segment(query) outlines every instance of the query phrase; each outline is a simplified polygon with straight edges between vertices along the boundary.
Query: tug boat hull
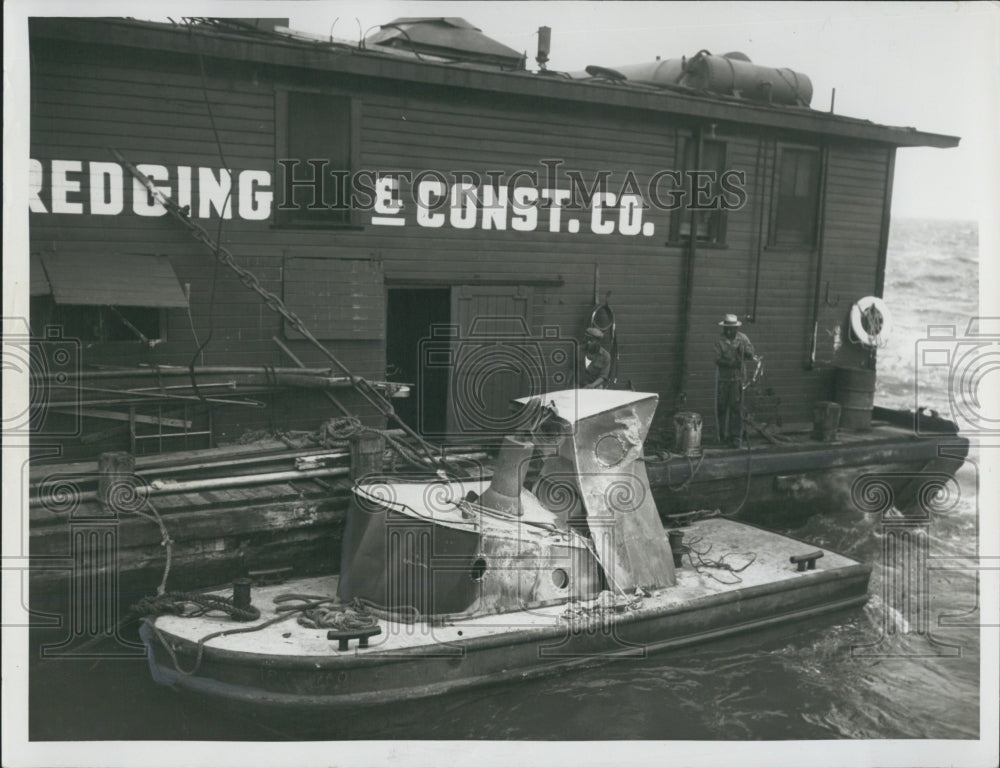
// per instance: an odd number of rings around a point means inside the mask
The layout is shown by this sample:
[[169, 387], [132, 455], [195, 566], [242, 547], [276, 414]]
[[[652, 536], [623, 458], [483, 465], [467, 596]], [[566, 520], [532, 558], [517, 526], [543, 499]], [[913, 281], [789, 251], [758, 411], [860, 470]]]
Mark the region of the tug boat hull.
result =
[[[255, 631], [227, 635], [206, 641], [198, 659], [198, 639], [217, 631], [260, 625], [276, 617], [274, 598], [289, 593], [335, 596], [337, 576], [320, 577], [253, 589], [253, 604], [261, 610], [261, 619], [243, 626], [226, 618], [165, 616], [147, 619], [140, 630], [155, 681], [200, 695], [256, 706], [292, 708], [335, 708], [365, 706], [438, 695], [469, 688], [521, 680], [578, 668], [629, 659], [863, 605], [867, 599], [871, 566], [790, 538], [726, 518], [700, 520], [683, 530], [703, 556], [689, 555], [677, 573], [677, 585], [639, 598], [627, 607], [596, 601], [550, 605], [524, 611], [449, 620], [434, 625], [378, 619], [380, 631], [364, 649], [353, 643], [344, 651], [323, 630], [300, 626], [293, 617]], [[822, 551], [812, 570], [799, 571], [789, 557]], [[721, 560], [742, 571], [703, 567], [700, 563]]]

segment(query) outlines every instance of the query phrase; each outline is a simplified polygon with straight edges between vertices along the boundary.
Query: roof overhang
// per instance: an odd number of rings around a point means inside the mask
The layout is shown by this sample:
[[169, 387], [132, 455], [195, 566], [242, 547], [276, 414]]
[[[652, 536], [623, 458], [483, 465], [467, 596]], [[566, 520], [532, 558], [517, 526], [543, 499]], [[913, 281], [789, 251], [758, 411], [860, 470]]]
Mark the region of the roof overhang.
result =
[[[41, 253], [40, 261], [54, 300], [57, 304], [101, 306], [106, 305], [170, 308], [187, 307], [188, 301], [167, 256], [106, 253]], [[37, 272], [32, 278], [32, 294], [37, 295], [45, 292]]]
[[[946, 148], [958, 146], [959, 137], [919, 131], [913, 128], [886, 126], [864, 120], [801, 108], [754, 104], [742, 100], [717, 98], [667, 91], [631, 88], [600, 82], [581, 82], [526, 72], [510, 72], [405, 59], [391, 54], [326, 43], [271, 37], [266, 39], [206, 29], [117, 18], [35, 18], [31, 19], [31, 37], [75, 42], [90, 45], [137, 49], [142, 52], [155, 50], [190, 55], [197, 53], [221, 59], [338, 73], [361, 78], [372, 78], [454, 89], [464, 89], [541, 99], [545, 101], [596, 105], [603, 109], [637, 110], [655, 114], [670, 114], [708, 122], [727, 122], [907, 147], [921, 146]], [[191, 40], [192, 34], [198, 37], [197, 46]]]

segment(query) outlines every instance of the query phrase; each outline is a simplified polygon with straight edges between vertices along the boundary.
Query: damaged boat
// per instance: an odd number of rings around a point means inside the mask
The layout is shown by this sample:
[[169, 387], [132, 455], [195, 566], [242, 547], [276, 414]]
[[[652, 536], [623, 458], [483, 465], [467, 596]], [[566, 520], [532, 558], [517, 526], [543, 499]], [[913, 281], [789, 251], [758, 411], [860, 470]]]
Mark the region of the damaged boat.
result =
[[531, 416], [531, 430], [504, 440], [492, 477], [443, 472], [432, 478], [369, 474], [355, 484], [344, 537], [340, 573], [267, 585], [240, 578], [229, 590], [161, 595], [144, 603], [149, 613], [140, 630], [155, 681], [211, 697], [257, 705], [328, 707], [379, 704], [537, 676], [688, 645], [865, 604], [871, 568], [844, 556], [734, 520], [710, 515], [668, 532], [662, 527], [646, 473], [641, 450], [659, 399], [655, 393], [603, 390], [564, 390], [521, 400]]

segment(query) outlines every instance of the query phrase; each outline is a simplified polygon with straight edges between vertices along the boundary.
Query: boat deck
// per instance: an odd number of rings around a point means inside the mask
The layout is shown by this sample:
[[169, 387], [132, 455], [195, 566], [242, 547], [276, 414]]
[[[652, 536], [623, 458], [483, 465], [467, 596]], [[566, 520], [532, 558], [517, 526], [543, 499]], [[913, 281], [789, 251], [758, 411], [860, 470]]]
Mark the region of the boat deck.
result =
[[[706, 561], [724, 560], [736, 569], [750, 563], [738, 574], [722, 569], [701, 567], [697, 573], [687, 556], [677, 574], [677, 587], [655, 591], [632, 607], [617, 613], [613, 608], [600, 612], [602, 622], [613, 616], [615, 622], [636, 621], [645, 617], [690, 610], [702, 603], [737, 600], [749, 592], [764, 588], [776, 592], [868, 569], [843, 555], [824, 550], [812, 571], [799, 572], [788, 557], [815, 551], [819, 548], [763, 529], [721, 518], [703, 520], [684, 528], [686, 538]], [[442, 649], [440, 644], [465, 643], [479, 639], [537, 630], [564, 632], [575, 621], [585, 621], [596, 614], [588, 611], [588, 602], [547, 606], [513, 613], [449, 620], [438, 626], [379, 620], [381, 634], [371, 638], [369, 648], [359, 649], [353, 641], [348, 652], [338, 651], [337, 642], [326, 639], [327, 630], [304, 627], [291, 618], [253, 632], [244, 632], [213, 638], [205, 643], [206, 651], [215, 650], [228, 654], [295, 658], [334, 659], [351, 656], [375, 656], [393, 652], [433, 648]], [[238, 626], [248, 628], [277, 618], [275, 598], [286, 593], [332, 597], [336, 595], [337, 576], [323, 576], [285, 584], [253, 588], [253, 604], [262, 612], [259, 621]], [[194, 643], [207, 634], [235, 628], [229, 618], [160, 616], [154, 624], [164, 637]]]

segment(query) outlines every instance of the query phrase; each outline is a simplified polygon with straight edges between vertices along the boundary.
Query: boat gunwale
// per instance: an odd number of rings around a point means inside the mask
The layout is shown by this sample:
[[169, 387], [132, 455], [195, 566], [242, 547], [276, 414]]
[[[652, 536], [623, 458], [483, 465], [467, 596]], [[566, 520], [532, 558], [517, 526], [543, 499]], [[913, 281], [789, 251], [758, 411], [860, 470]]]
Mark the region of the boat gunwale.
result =
[[[156, 681], [171, 687], [179, 687], [190, 692], [255, 706], [272, 706], [293, 707], [298, 710], [360, 706], [373, 706], [394, 701], [421, 699], [468, 689], [542, 677], [563, 670], [596, 666], [616, 660], [638, 657], [632, 649], [611, 650], [596, 654], [554, 657], [551, 663], [520, 669], [506, 669], [499, 672], [383, 691], [369, 691], [345, 694], [299, 694], [274, 691], [197, 676], [186, 676], [159, 663], [151, 642], [152, 633], [144, 622], [140, 629], [152, 675]], [[643, 656], [704, 642], [859, 607], [867, 602], [868, 597], [866, 593], [709, 630], [643, 644]]]

